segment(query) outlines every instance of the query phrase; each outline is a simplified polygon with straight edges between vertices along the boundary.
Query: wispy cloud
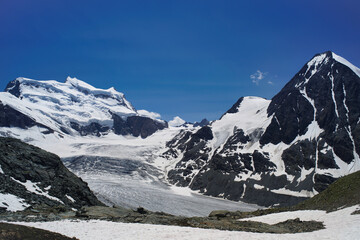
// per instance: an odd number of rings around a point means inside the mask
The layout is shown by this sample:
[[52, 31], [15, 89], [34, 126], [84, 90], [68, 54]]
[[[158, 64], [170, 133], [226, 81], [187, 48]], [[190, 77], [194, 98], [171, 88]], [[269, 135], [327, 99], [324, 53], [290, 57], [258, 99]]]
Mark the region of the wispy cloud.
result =
[[148, 117], [154, 119], [160, 119], [161, 117], [162, 116], [158, 113], [154, 112], [150, 112], [146, 110], [137, 110], [138, 113], [142, 116]]
[[270, 85], [274, 85], [274, 83], [273, 82], [269, 80], [267, 83]]
[[265, 75], [268, 74], [259, 70], [258, 69], [255, 73], [250, 75], [250, 79], [253, 80], [251, 81], [257, 85], [259, 85], [260, 81], [265, 78]]

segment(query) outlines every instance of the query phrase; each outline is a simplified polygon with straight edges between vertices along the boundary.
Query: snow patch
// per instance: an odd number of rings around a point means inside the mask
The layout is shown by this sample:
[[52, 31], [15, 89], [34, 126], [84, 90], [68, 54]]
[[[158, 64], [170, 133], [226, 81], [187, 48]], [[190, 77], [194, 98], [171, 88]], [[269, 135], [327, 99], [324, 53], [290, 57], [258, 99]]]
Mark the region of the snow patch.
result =
[[298, 184], [306, 179], [306, 177], [314, 171], [314, 170], [310, 168], [311, 169], [305, 169], [303, 166], [301, 169], [301, 175], [297, 180]]
[[279, 194], [282, 194], [287, 195], [299, 197], [313, 197], [315, 195], [314, 192], [304, 190], [298, 191], [300, 192], [295, 191], [291, 191], [291, 190], [284, 188], [280, 188], [282, 189], [274, 189], [269, 191]]
[[261, 185], [255, 184], [254, 183], [254, 188], [259, 190], [264, 189], [265, 189], [265, 187]]
[[39, 195], [45, 196], [45, 197], [50, 199], [53, 200], [57, 201], [63, 204], [64, 204], [61, 200], [48, 194], [49, 193], [44, 191], [38, 186], [36, 185], [40, 183], [33, 183], [32, 181], [28, 180], [24, 183], [11, 177], [12, 180], [24, 186], [27, 190], [28, 191], [36, 194]]
[[[332, 97], [334, 104], [335, 112], [338, 119], [339, 117], [338, 109], [335, 96], [334, 87], [334, 77], [331, 75], [329, 75], [329, 77], [331, 81], [331, 85]], [[336, 128], [336, 130], [338, 126], [337, 124]]]
[[308, 68], [307, 69], [304, 75], [305, 76], [306, 76], [309, 70], [314, 66], [314, 68], [315, 69], [311, 70], [311, 75], [307, 78], [305, 80], [305, 84], [309, 81], [314, 74], [318, 71], [319, 66], [320, 66], [327, 63], [329, 59], [326, 57], [326, 53], [324, 53], [317, 56], [316, 56], [307, 63]]
[[7, 193], [0, 193], [0, 207], [5, 207], [8, 211], [12, 211], [12, 212], [24, 210], [26, 208], [30, 206], [30, 205], [25, 202], [25, 200], [17, 196]]
[[75, 201], [72, 197], [66, 194], [65, 196], [72, 202], [74, 203]]

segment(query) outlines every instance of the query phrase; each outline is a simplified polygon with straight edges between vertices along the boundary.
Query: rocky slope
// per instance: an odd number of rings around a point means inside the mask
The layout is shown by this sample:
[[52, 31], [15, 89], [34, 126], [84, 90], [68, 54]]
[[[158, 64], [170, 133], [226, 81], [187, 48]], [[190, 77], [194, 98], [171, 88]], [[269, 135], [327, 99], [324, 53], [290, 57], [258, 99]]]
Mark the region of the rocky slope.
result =
[[22, 142], [16, 139], [0, 137], [0, 180], [1, 184], [0, 189], [0, 208], [3, 210], [13, 211], [22, 210], [28, 207], [38, 205], [46, 205], [51, 207], [60, 206], [77, 209], [86, 206], [102, 205], [90, 190], [86, 183], [69, 171], [63, 164], [58, 156], [28, 144]]
[[167, 128], [167, 122], [149, 117], [152, 114], [144, 110], [138, 111], [127, 101], [123, 93], [118, 92], [113, 88], [105, 90], [96, 88], [78, 79], [68, 77], [65, 83], [54, 81], [40, 81], [24, 78], [18, 78], [8, 84], [4, 92], [0, 93], [0, 124], [1, 132], [10, 136], [17, 137], [11, 129], [15, 127], [32, 131], [41, 137], [50, 134], [58, 138], [65, 135], [78, 136], [94, 135], [99, 136], [112, 132], [116, 134], [139, 136], [145, 138], [160, 129]]
[[[333, 183], [328, 186], [329, 187], [317, 195], [311, 198], [304, 201], [293, 207], [293, 209], [318, 209], [329, 211], [335, 211], [341, 208], [343, 208], [356, 205], [360, 205], [360, 171], [345, 176], [338, 179]], [[356, 214], [360, 214], [359, 209]]]
[[271, 101], [256, 97], [242, 97], [218, 120], [198, 130], [184, 130], [167, 143], [168, 150], [162, 155], [175, 164], [168, 168], [168, 180], [173, 184], [197, 190], [207, 195], [255, 203], [265, 206], [276, 205], [291, 205], [323, 191], [327, 186], [338, 178], [360, 169], [360, 70], [341, 57], [331, 52], [315, 55]]
[[13, 224], [5, 223], [0, 223], [0, 240], [34, 240], [32, 239], [41, 240], [77, 240], [77, 238], [73, 237], [74, 238], [67, 237], [58, 233], [56, 233], [36, 228]]

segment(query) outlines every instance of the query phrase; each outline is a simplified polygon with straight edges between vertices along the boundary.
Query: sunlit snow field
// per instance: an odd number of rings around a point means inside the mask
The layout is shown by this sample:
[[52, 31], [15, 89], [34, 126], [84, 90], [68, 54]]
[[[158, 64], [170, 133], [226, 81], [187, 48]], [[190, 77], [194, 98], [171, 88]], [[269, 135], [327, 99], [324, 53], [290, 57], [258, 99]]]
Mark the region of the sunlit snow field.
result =
[[286, 240], [291, 239], [348, 239], [350, 240], [359, 239], [360, 233], [359, 222], [360, 224], [360, 214], [351, 215], [351, 213], [360, 208], [359, 206], [354, 206], [334, 212], [328, 213], [324, 211], [301, 211], [271, 214], [254, 218], [251, 219], [255, 221], [273, 224], [279, 222], [289, 219], [300, 218], [300, 220], [312, 220], [324, 222], [325, 229], [307, 233], [285, 234], [257, 233], [230, 231], [225, 231], [184, 227], [141, 224], [119, 223], [96, 220], [86, 221], [72, 221], [68, 220], [64, 221], [48, 222], [27, 222], [15, 223], [29, 226], [36, 227], [60, 233], [71, 237], [75, 237], [81, 240], [95, 239], [98, 240], [113, 240], [140, 239], [144, 240], [157, 239], [190, 239], [194, 240], [201, 239], [256, 239], [260, 240], [275, 239], [282, 239]]

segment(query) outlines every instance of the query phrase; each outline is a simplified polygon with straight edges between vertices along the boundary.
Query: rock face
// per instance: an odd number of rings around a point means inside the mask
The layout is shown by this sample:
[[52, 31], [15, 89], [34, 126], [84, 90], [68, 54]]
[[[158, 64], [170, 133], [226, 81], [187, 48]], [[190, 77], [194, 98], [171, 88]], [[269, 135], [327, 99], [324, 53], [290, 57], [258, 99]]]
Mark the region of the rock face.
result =
[[315, 55], [271, 101], [254, 97], [242, 97], [218, 120], [199, 130], [183, 131], [167, 144], [168, 150], [162, 155], [177, 164], [168, 173], [169, 182], [179, 186], [187, 186], [208, 195], [255, 203], [266, 206], [275, 205], [291, 205], [322, 191], [336, 179], [360, 169], [360, 70], [341, 57], [331, 52]]
[[157, 131], [168, 127], [167, 122], [158, 119], [154, 119], [142, 114], [144, 110], [138, 112], [125, 98], [124, 94], [118, 92], [113, 88], [105, 90], [96, 88], [78, 79], [68, 77], [65, 83], [54, 81], [40, 81], [23, 78], [18, 78], [8, 84], [4, 92], [0, 93], [0, 133], [8, 132], [11, 136], [16, 137], [11, 129], [13, 127], [17, 127], [22, 129], [31, 130], [41, 137], [44, 134], [52, 134], [56, 137], [61, 137], [65, 135], [76, 136], [84, 136], [89, 135], [100, 136], [110, 133], [139, 136], [145, 138]]
[[70, 208], [80, 208], [84, 206], [102, 205], [88, 187], [86, 183], [72, 173], [64, 166], [59, 157], [41, 149], [12, 138], [4, 138], [0, 137], [0, 180], [1, 184], [0, 189], [0, 206], [11, 211], [21, 210], [29, 206], [43, 204], [50, 206], [64, 205]]
[[196, 122], [192, 125], [195, 127], [199, 127], [200, 126], [201, 127], [206, 126], [210, 124], [210, 122], [205, 118], [206, 119], [202, 119], [200, 122]]
[[42, 124], [36, 122], [36, 121], [20, 112], [14, 109], [9, 106], [5, 105], [0, 101], [0, 126], [5, 127], [10, 127], [8, 128], [15, 127], [25, 129], [25, 128], [29, 128], [35, 126], [46, 129], [47, 130], [42, 133], [52, 133], [53, 131]]
[[132, 135], [136, 137], [140, 136], [143, 138], [145, 138], [151, 135], [157, 131], [157, 130], [161, 130], [167, 127], [167, 123], [156, 121], [152, 119], [146, 117], [138, 116], [131, 116], [127, 118], [125, 120], [118, 116], [114, 114], [113, 117], [114, 123], [113, 127], [114, 133], [122, 135]]

